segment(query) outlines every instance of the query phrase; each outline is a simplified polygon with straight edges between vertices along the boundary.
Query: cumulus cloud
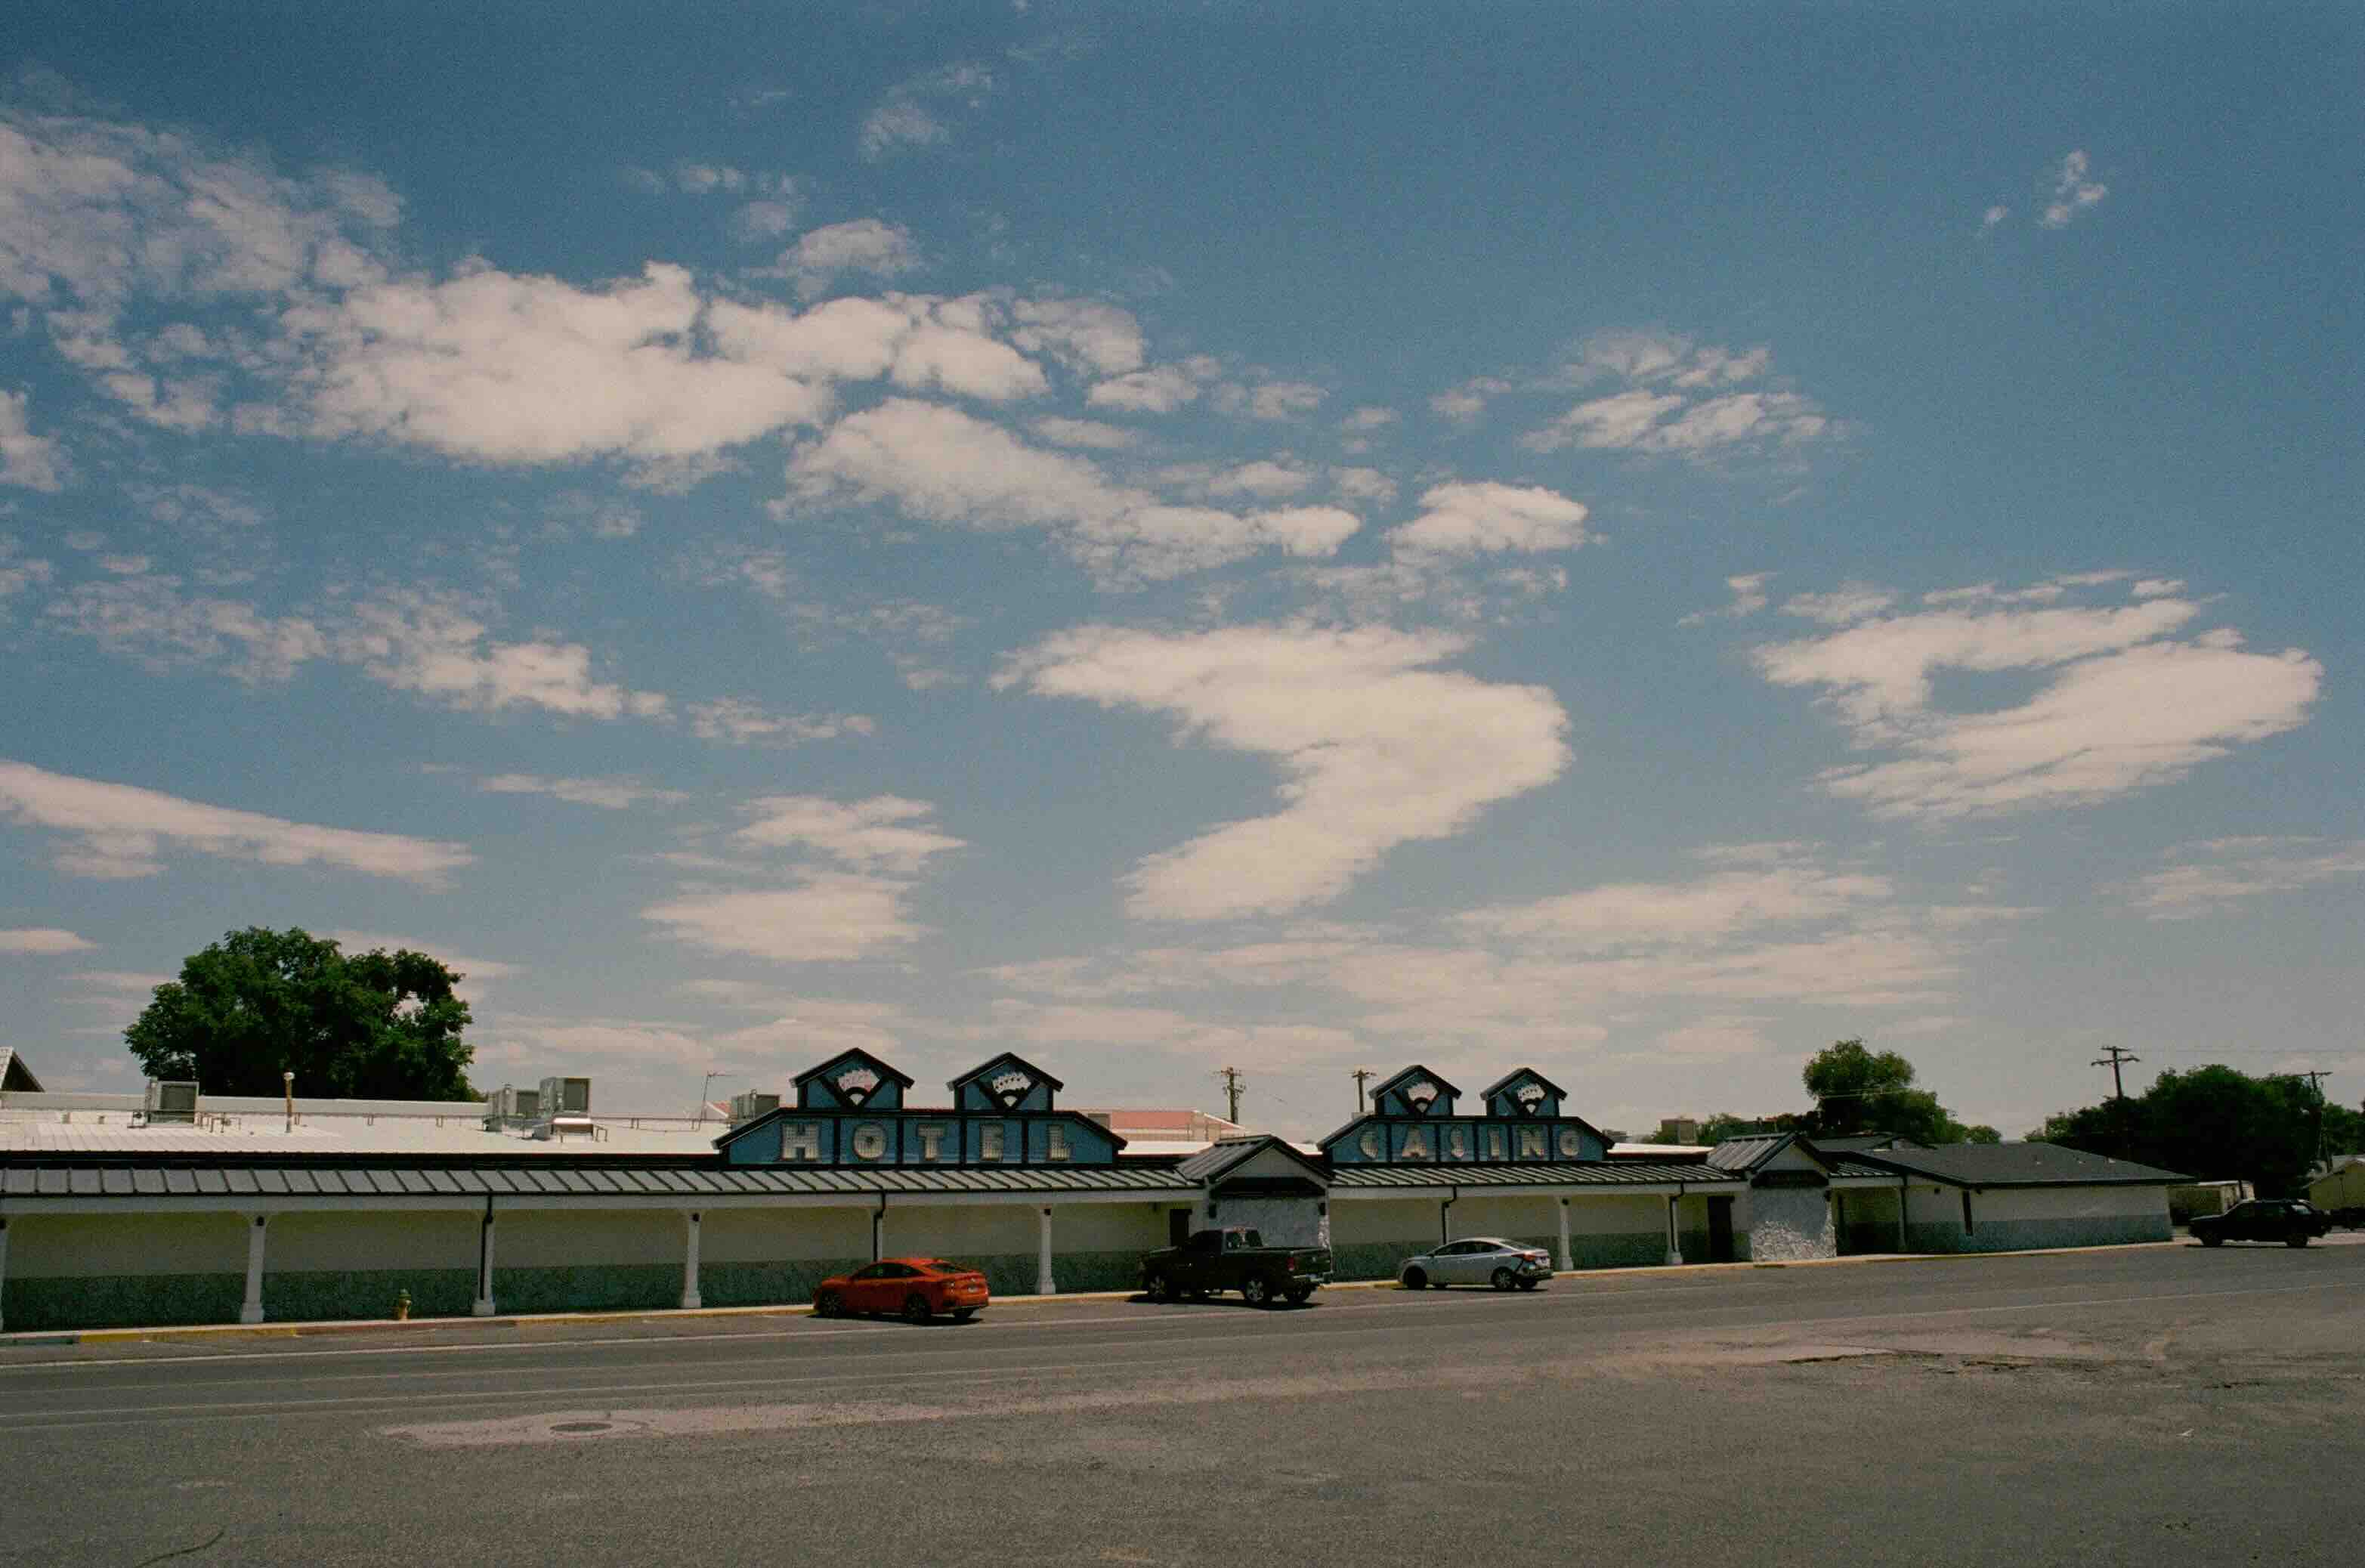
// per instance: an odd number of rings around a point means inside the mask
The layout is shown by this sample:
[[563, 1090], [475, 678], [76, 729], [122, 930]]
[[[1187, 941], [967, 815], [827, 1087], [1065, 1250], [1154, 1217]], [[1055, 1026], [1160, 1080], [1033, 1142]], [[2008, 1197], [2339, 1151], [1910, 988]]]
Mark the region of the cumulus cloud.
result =
[[331, 639], [309, 618], [266, 616], [251, 604], [226, 599], [185, 594], [176, 577], [141, 572], [79, 584], [51, 602], [45, 612], [55, 624], [95, 641], [101, 647], [158, 671], [218, 665], [234, 678], [250, 683], [286, 680], [301, 664], [331, 652]]
[[1267, 421], [1282, 421], [1300, 419], [1314, 412], [1328, 397], [1326, 389], [1309, 383], [1275, 381], [1254, 386], [1227, 385], [1218, 388], [1215, 405], [1225, 413]]
[[1114, 376], [1093, 386], [1086, 397], [1090, 405], [1130, 412], [1169, 414], [1197, 398], [1202, 392], [1201, 378], [1184, 365], [1161, 365]]
[[1804, 445], [1830, 435], [1833, 422], [1810, 398], [1778, 386], [1751, 386], [1771, 375], [1770, 349], [1737, 351], [1675, 337], [1629, 333], [1599, 337], [1584, 345], [1562, 375], [1580, 385], [1617, 380], [1629, 386], [1576, 403], [1551, 424], [1523, 435], [1521, 444], [1533, 452], [1553, 452], [1568, 446], [1672, 454], [1698, 461], [1745, 452], [1762, 454]]
[[480, 267], [441, 284], [407, 279], [355, 289], [336, 303], [292, 308], [284, 323], [309, 361], [302, 376], [310, 433], [324, 437], [368, 435], [423, 445], [454, 456], [490, 462], [550, 463], [615, 454], [647, 459], [681, 458], [744, 442], [788, 426], [816, 422], [829, 409], [827, 395], [768, 367], [699, 352], [692, 339], [701, 303], [686, 269], [652, 263], [639, 279], [594, 289]]
[[944, 144], [951, 139], [955, 122], [977, 112], [998, 88], [992, 71], [981, 64], [954, 63], [909, 78], [890, 89], [864, 119], [858, 142], [864, 158], [875, 160], [901, 151]]
[[1891, 899], [1893, 885], [1883, 877], [1826, 867], [1802, 846], [1777, 845], [1709, 853], [1706, 858], [1725, 863], [1701, 878], [1679, 883], [1604, 883], [1583, 890], [1517, 904], [1483, 907], [1457, 917], [1468, 928], [1514, 939], [1526, 946], [1586, 953], [1721, 943], [1755, 927], [1823, 924]]
[[1136, 318], [1120, 308], [1091, 300], [1050, 298], [1015, 300], [1010, 308], [1017, 325], [1012, 338], [1016, 346], [1028, 353], [1048, 355], [1080, 374], [1104, 377], [1126, 375], [1141, 368], [1144, 356], [1143, 336]]
[[547, 778], [526, 774], [499, 774], [479, 778], [476, 789], [488, 793], [542, 795], [567, 802], [611, 810], [622, 810], [645, 802], [667, 805], [678, 803], [690, 798], [685, 791], [658, 788], [624, 778]]
[[861, 218], [810, 230], [779, 256], [777, 265], [808, 297], [824, 292], [842, 274], [851, 272], [881, 278], [896, 276], [913, 270], [920, 264], [917, 248], [907, 230], [873, 218]]
[[1142, 863], [1127, 879], [1130, 910], [1143, 916], [1195, 920], [1284, 912], [1335, 897], [1395, 845], [1447, 836], [1467, 826], [1485, 805], [1543, 786], [1565, 767], [1564, 712], [1543, 688], [1495, 684], [1429, 667], [1463, 650], [1460, 639], [1373, 628], [1240, 627], [1183, 636], [1090, 626], [1052, 637], [1004, 666], [995, 686], [1173, 714], [1186, 736], [1273, 758], [1284, 774], [1282, 812], [1222, 826]]
[[780, 714], [739, 699], [724, 698], [688, 705], [686, 711], [694, 735], [701, 739], [742, 745], [786, 745], [835, 738], [846, 734], [869, 734], [875, 731], [875, 721], [860, 714]]
[[885, 795], [846, 803], [817, 796], [773, 796], [749, 801], [743, 810], [754, 819], [732, 835], [743, 845], [775, 848], [805, 847], [855, 868], [915, 875], [930, 857], [963, 846], [963, 842], [926, 825], [936, 808], [925, 802]]
[[947, 300], [921, 296], [891, 295], [880, 299], [841, 297], [797, 313], [768, 306], [716, 305], [709, 325], [720, 348], [735, 357], [811, 381], [889, 379], [908, 390], [940, 390], [994, 403], [1035, 396], [1048, 386], [1041, 368], [995, 334], [1009, 325], [1008, 314], [999, 303], [980, 296]]
[[1151, 491], [1114, 482], [1088, 458], [1031, 447], [1003, 428], [943, 406], [896, 398], [838, 422], [824, 438], [801, 449], [789, 466], [792, 503], [889, 503], [923, 521], [989, 530], [1040, 527], [1057, 532], [1075, 557], [1106, 577], [1166, 577], [1226, 563], [1271, 547], [1306, 556], [1328, 554], [1358, 526], [1352, 515], [1331, 508], [1294, 508], [1243, 515], [1212, 508], [1167, 504]]
[[1767, 572], [1729, 576], [1724, 581], [1732, 595], [1731, 602], [1721, 610], [1694, 611], [1681, 618], [1679, 623], [1686, 626], [1701, 624], [1714, 618], [1743, 619], [1754, 614], [1765, 608], [1769, 601], [1765, 588], [1774, 574]]
[[2107, 185], [2090, 177], [2090, 161], [2086, 151], [2075, 149], [2065, 155], [2051, 174], [2049, 197], [2040, 220], [2043, 227], [2053, 230], [2067, 227], [2079, 213], [2103, 201], [2109, 194]]
[[39, 955], [53, 955], [92, 949], [96, 946], [70, 931], [59, 928], [0, 928], [0, 953]]
[[746, 955], [781, 962], [844, 961], [870, 957], [917, 938], [927, 930], [906, 914], [908, 898], [927, 859], [962, 845], [932, 826], [932, 805], [884, 795], [849, 803], [807, 796], [779, 796], [747, 802], [751, 821], [730, 835], [734, 857], [744, 862], [752, 850], [800, 851], [833, 864], [795, 868], [792, 886], [749, 890], [691, 889], [641, 912], [676, 938], [712, 951]]
[[53, 493], [62, 488], [67, 469], [62, 451], [55, 438], [36, 435], [29, 427], [29, 394], [0, 392], [0, 483]]
[[463, 845], [396, 834], [325, 827], [187, 801], [144, 788], [51, 773], [26, 764], [0, 760], [0, 815], [25, 825], [70, 835], [72, 846], [58, 853], [54, 863], [67, 874], [106, 879], [147, 877], [162, 871], [161, 856], [168, 849], [282, 866], [322, 865], [434, 887], [475, 857]]
[[[1946, 818], [2049, 805], [2089, 803], [2182, 778], [2199, 764], [2303, 723], [2322, 681], [2323, 666], [2296, 649], [2269, 655], [2245, 652], [2235, 631], [2212, 630], [2177, 639], [2201, 610], [2192, 600], [2160, 596], [2117, 606], [2056, 604], [2057, 581], [2035, 595], [2000, 596], [1987, 585], [1918, 611], [1868, 614], [1824, 635], [1758, 648], [1758, 669], [1776, 685], [1818, 688], [1863, 748], [1894, 751], [1892, 760], [1832, 768], [1821, 780], [1833, 794], [1865, 801], [1878, 816]], [[2043, 673], [2043, 687], [2025, 700], [1991, 711], [1940, 711], [1933, 701], [1933, 676], [1944, 671]]]
[[1422, 495], [1423, 515], [1389, 532], [1390, 546], [1402, 557], [1431, 557], [1510, 552], [1574, 550], [1588, 541], [1583, 524], [1588, 513], [1584, 505], [1542, 487], [1516, 487], [1490, 481], [1435, 486]]
[[591, 653], [584, 645], [540, 638], [520, 643], [498, 643], [469, 600], [400, 589], [351, 606], [348, 625], [337, 634], [339, 655], [359, 664], [365, 675], [397, 689], [413, 691], [450, 707], [494, 713], [513, 707], [537, 708], [563, 715], [606, 720], [627, 716], [651, 718], [665, 712], [668, 700], [660, 692], [638, 691], [591, 678]]
[[2308, 838], [2248, 837], [2216, 840], [2183, 846], [2169, 853], [2173, 864], [2139, 879], [2124, 890], [2135, 910], [2155, 921], [2192, 919], [2216, 913], [2247, 901], [2365, 879], [2365, 840], [2335, 842]]

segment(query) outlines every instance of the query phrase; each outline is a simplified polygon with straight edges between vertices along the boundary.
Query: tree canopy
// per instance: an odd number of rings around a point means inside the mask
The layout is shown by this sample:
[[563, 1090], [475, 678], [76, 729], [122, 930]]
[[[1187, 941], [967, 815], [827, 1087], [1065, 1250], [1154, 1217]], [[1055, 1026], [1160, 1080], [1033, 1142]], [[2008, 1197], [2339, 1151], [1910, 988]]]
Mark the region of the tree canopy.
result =
[[2318, 1153], [2347, 1153], [2365, 1147], [2365, 1116], [2329, 1102], [2304, 1078], [2283, 1075], [2253, 1076], [2221, 1064], [2164, 1073], [2141, 1095], [2055, 1114], [2030, 1138], [2161, 1167], [2202, 1180], [2247, 1180], [2265, 1194], [2296, 1192]]
[[427, 955], [408, 949], [346, 956], [336, 943], [292, 927], [284, 932], [254, 927], [230, 933], [184, 961], [178, 980], [158, 987], [150, 1004], [125, 1032], [127, 1045], [151, 1078], [196, 1081], [214, 1094], [277, 1095], [289, 1070], [300, 1093], [336, 1098], [461, 1100], [480, 1098], [465, 1075], [474, 1049], [463, 1037], [471, 1012], [454, 989], [464, 977]]
[[1960, 1124], [1930, 1091], [1914, 1087], [1917, 1072], [1911, 1062], [1894, 1051], [1871, 1052], [1860, 1038], [1839, 1040], [1810, 1058], [1802, 1071], [1802, 1083], [1816, 1103], [1799, 1122], [1809, 1136], [1841, 1137], [1874, 1133], [1897, 1135], [1931, 1146], [1960, 1142], [1995, 1143], [2001, 1138], [1994, 1128]]

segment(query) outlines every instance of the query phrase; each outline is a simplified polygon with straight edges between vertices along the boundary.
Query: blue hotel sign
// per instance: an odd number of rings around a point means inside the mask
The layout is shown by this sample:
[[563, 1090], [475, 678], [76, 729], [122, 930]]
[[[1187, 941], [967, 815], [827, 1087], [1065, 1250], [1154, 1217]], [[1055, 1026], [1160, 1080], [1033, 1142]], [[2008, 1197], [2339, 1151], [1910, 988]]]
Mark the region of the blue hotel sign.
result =
[[795, 1079], [796, 1103], [734, 1128], [716, 1141], [729, 1164], [848, 1168], [915, 1167], [922, 1168], [1108, 1167], [1124, 1141], [1080, 1113], [1057, 1111], [1053, 1101], [1060, 1081], [1007, 1052], [948, 1083], [954, 1101], [947, 1108], [914, 1108], [904, 1100], [914, 1081], [866, 1052], [851, 1049]]
[[1566, 1092], [1531, 1070], [1520, 1069], [1482, 1092], [1485, 1112], [1475, 1116], [1456, 1114], [1460, 1091], [1426, 1068], [1414, 1066], [1386, 1080], [1373, 1092], [1372, 1112], [1321, 1140], [1320, 1147], [1335, 1164], [1442, 1165], [1583, 1161], [1606, 1159], [1608, 1140], [1588, 1124], [1562, 1111]]

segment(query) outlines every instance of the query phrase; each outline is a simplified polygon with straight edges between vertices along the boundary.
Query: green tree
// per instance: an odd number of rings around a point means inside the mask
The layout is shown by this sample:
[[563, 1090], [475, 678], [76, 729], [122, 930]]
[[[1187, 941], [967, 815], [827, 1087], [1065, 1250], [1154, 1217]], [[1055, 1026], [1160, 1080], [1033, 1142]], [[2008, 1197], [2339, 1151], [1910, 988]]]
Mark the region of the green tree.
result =
[[1931, 1091], [1914, 1088], [1915, 1070], [1908, 1059], [1892, 1051], [1871, 1052], [1860, 1038], [1840, 1040], [1811, 1058], [1802, 1071], [1803, 1084], [1817, 1103], [1801, 1120], [1810, 1136], [1841, 1137], [1872, 1133], [1896, 1134], [1931, 1146], [1967, 1140], [1968, 1130], [1954, 1118]]
[[2365, 1117], [2326, 1102], [2304, 1078], [2279, 1075], [2254, 1076], [2214, 1063], [2182, 1072], [2164, 1071], [2142, 1095], [2056, 1114], [2031, 1138], [2151, 1164], [2204, 1180], [2245, 1180], [2268, 1195], [2297, 1192], [2317, 1154], [2350, 1152], [2365, 1132]]
[[287, 1070], [306, 1094], [341, 1098], [454, 1100], [480, 1098], [464, 1075], [474, 1051], [462, 1036], [471, 1019], [468, 1005], [454, 993], [461, 976], [425, 954], [405, 949], [345, 956], [334, 941], [315, 938], [298, 927], [279, 932], [258, 927], [230, 933], [184, 962], [177, 980], [158, 987], [150, 1004], [125, 1032], [127, 1045], [151, 1078], [198, 1081], [210, 1093], [277, 1096]]

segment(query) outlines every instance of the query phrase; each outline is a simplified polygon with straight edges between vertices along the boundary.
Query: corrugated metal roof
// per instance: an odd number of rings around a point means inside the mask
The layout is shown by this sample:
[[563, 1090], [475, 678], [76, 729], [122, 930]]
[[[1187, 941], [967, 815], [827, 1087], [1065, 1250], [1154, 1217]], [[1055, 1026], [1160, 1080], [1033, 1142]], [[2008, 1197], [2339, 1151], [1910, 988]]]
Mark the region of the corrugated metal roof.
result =
[[1674, 1184], [1741, 1186], [1740, 1178], [1693, 1162], [1665, 1163], [1620, 1159], [1613, 1161], [1518, 1164], [1514, 1165], [1336, 1166], [1331, 1180], [1333, 1188], [1523, 1186], [1598, 1185], [1607, 1187]]
[[611, 1197], [904, 1193], [917, 1195], [981, 1193], [1172, 1192], [1190, 1186], [1171, 1168], [968, 1170], [879, 1170], [858, 1171], [766, 1167], [688, 1169], [529, 1165], [398, 1170], [329, 1167], [225, 1166], [191, 1168], [13, 1163], [0, 1169], [0, 1195], [13, 1200], [62, 1197], [329, 1196], [358, 1198], [430, 1196], [561, 1196], [595, 1204]]
[[1894, 1173], [1900, 1171], [1959, 1186], [1984, 1187], [2182, 1183], [2191, 1178], [2158, 1168], [2045, 1143], [2016, 1142], [1988, 1145], [1960, 1144], [1930, 1148], [1903, 1148], [1857, 1152], [1851, 1159]]

